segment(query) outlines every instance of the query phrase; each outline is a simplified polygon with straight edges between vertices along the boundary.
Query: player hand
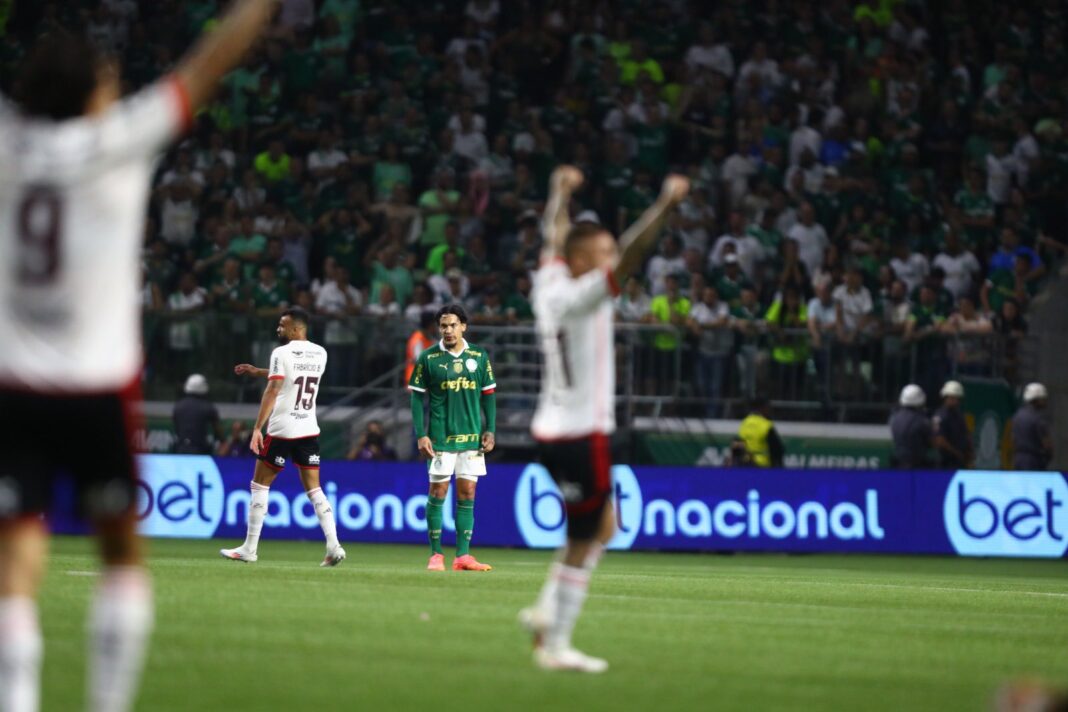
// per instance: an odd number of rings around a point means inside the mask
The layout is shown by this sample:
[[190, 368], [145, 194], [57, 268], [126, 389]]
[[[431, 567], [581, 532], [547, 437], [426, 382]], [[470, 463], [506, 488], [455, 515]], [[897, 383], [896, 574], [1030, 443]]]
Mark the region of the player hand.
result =
[[670, 174], [665, 179], [662, 185], [661, 198], [671, 205], [676, 205], [683, 201], [689, 193], [690, 187], [690, 182], [687, 177], [677, 174]]
[[433, 459], [435, 455], [431, 439], [428, 437], [423, 437], [418, 440], [418, 450], [421, 455], [427, 459]]
[[550, 183], [552, 187], [570, 192], [574, 192], [580, 188], [584, 181], [584, 177], [581, 171], [576, 167], [569, 165], [563, 165], [556, 168], [552, 174]]
[[495, 446], [495, 435], [491, 432], [484, 432], [481, 437], [481, 450], [485, 453], [492, 452]]
[[244, 375], [252, 373], [256, 367], [251, 364], [243, 363], [245, 364], [239, 364], [234, 367], [234, 373], [237, 375]]
[[255, 429], [252, 434], [250, 445], [250, 449], [257, 455], [260, 455], [263, 448], [263, 437], [262, 433], [259, 429]]

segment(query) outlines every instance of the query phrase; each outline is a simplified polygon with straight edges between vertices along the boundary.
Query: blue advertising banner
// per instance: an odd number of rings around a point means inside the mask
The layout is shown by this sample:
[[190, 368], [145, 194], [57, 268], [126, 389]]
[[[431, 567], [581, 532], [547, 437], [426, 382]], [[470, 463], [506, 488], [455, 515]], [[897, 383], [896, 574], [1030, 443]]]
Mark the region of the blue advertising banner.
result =
[[[714, 551], [869, 552], [1063, 558], [1068, 550], [1068, 481], [1062, 473], [979, 471], [931, 472], [808, 470], [758, 470], [646, 467], [614, 466], [614, 503], [620, 528], [610, 546], [617, 549]], [[253, 460], [201, 456], [143, 455], [139, 502], [143, 534], [157, 537], [244, 539]], [[322, 467], [322, 487], [333, 504], [340, 540], [356, 542], [424, 543], [427, 476], [420, 464], [329, 462]], [[565, 535], [562, 497], [542, 465], [490, 465], [490, 474], [479, 483], [474, 542], [481, 546], [558, 547]], [[321, 535], [315, 512], [304, 494], [295, 471], [283, 471], [271, 489], [263, 539], [318, 539]], [[78, 524], [58, 513], [52, 521], [59, 533], [79, 532]], [[446, 505], [445, 531], [454, 532], [451, 495]]]

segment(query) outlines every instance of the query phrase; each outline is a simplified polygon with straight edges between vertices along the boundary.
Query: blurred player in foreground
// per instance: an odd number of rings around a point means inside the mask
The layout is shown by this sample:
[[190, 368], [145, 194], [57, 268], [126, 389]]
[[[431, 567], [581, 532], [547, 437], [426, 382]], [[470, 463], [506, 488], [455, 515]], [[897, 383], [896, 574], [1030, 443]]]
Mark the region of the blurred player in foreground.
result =
[[238, 64], [274, 14], [276, 0], [240, 0], [167, 77], [121, 102], [118, 68], [81, 39], [59, 33], [41, 38], [19, 70], [14, 106], [0, 99], [0, 327], [5, 339], [0, 355], [0, 542], [0, 711], [25, 712], [38, 709], [43, 644], [35, 598], [46, 560], [48, 531], [40, 514], [50, 507], [53, 475], [62, 468], [75, 476], [80, 514], [91, 522], [100, 541], [104, 569], [89, 613], [89, 710], [126, 710], [133, 704], [153, 619], [153, 597], [136, 530], [134, 461], [128, 446], [141, 365], [139, 304], [141, 238], [154, 159], [189, 126], [195, 111], [207, 101], [224, 74]]
[[[409, 381], [413, 425], [420, 455], [428, 459], [429, 491], [426, 512], [431, 555], [426, 569], [433, 571], [445, 571], [445, 562], [441, 542], [445, 503], [452, 475], [456, 475], [456, 554], [452, 566], [452, 570], [489, 571], [492, 567], [476, 560], [469, 550], [474, 524], [474, 501], [478, 479], [486, 474], [485, 454], [494, 448], [496, 415], [495, 379], [487, 351], [468, 343], [464, 337], [469, 318], [461, 305], [448, 305], [439, 310], [437, 319], [441, 341], [420, 352]], [[424, 426], [423, 406], [426, 396], [429, 400], [429, 427]]]
[[[272, 352], [269, 369], [260, 369], [244, 364], [235, 367], [235, 372], [263, 376], [268, 379], [252, 434], [250, 448], [260, 459], [255, 468], [248, 511], [246, 541], [237, 548], [219, 550], [223, 558], [250, 563], [258, 561], [258, 543], [267, 511], [270, 486], [289, 459], [296, 465], [307, 495], [313, 506], [326, 539], [326, 554], [320, 566], [336, 566], [347, 557], [339, 543], [332, 508], [321, 487], [319, 477], [320, 463], [319, 428], [316, 415], [317, 396], [326, 368], [327, 354], [324, 348], [307, 340], [309, 315], [298, 306], [284, 310], [279, 320], [277, 335], [281, 345]], [[267, 424], [266, 440], [261, 431]]]
[[607, 670], [608, 662], [584, 654], [571, 647], [571, 634], [585, 600], [590, 576], [615, 529], [614, 514], [610, 504], [611, 482], [610, 437], [615, 429], [615, 402], [614, 338], [612, 300], [627, 277], [637, 271], [655, 244], [659, 231], [670, 211], [688, 195], [689, 180], [673, 175], [665, 179], [659, 199], [617, 241], [602, 225], [589, 222], [570, 223], [569, 206], [572, 193], [580, 187], [584, 178], [579, 170], [566, 165], [553, 172], [544, 218], [545, 246], [540, 267], [534, 279], [533, 306], [545, 365], [539, 398], [531, 429], [540, 451], [541, 460], [561, 489], [567, 513], [567, 542], [552, 565], [536, 605], [520, 612], [520, 621], [535, 635], [534, 661], [542, 668], [597, 673]]

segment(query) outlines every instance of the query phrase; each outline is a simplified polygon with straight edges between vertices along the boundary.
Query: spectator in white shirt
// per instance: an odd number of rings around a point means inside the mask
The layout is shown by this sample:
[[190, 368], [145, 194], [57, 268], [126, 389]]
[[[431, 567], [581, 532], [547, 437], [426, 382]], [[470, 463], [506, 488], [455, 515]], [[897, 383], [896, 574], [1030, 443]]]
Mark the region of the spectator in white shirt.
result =
[[333, 183], [336, 179], [340, 167], [348, 164], [348, 156], [341, 150], [330, 131], [325, 130], [320, 133], [318, 148], [308, 154], [306, 163], [309, 174], [317, 180], [320, 189]]
[[695, 367], [695, 379], [698, 393], [705, 403], [705, 415], [712, 418], [719, 417], [721, 413], [720, 398], [728, 357], [734, 343], [734, 335], [730, 328], [730, 314], [728, 305], [720, 299], [716, 287], [706, 285], [701, 292], [701, 298], [692, 308], [689, 315], [691, 331], [698, 337], [697, 357]]
[[806, 202], [801, 205], [799, 217], [799, 221], [788, 231], [787, 238], [794, 240], [798, 243], [800, 260], [804, 263], [810, 274], [814, 274], [822, 262], [825, 249], [830, 243], [824, 227], [815, 221], [815, 212], [811, 203]]
[[780, 85], [781, 79], [777, 62], [767, 56], [767, 44], [761, 39], [755, 43], [750, 57], [741, 67], [739, 71], [739, 84], [748, 84], [751, 75], [759, 75], [762, 85], [771, 89]]
[[1004, 138], [997, 136], [993, 141], [992, 151], [986, 155], [987, 187], [987, 194], [996, 205], [1003, 205], [1007, 203], [1014, 180], [1020, 181], [1022, 171], [1022, 167], [1010, 149], [1008, 143]]
[[694, 74], [711, 70], [718, 72], [729, 78], [733, 78], [735, 71], [734, 59], [728, 46], [721, 42], [717, 43], [712, 25], [708, 23], [703, 23], [700, 29], [697, 43], [690, 47], [685, 56], [685, 62], [689, 70]]
[[395, 293], [392, 285], [383, 282], [378, 289], [379, 300], [367, 306], [367, 312], [369, 315], [381, 318], [390, 317], [395, 317], [401, 315], [401, 309], [395, 298]]
[[662, 240], [660, 253], [650, 259], [646, 273], [647, 279], [654, 296], [664, 293], [665, 289], [664, 278], [670, 274], [681, 275], [686, 273], [686, 263], [681, 251], [681, 247], [678, 237], [669, 234]]
[[921, 285], [931, 270], [927, 259], [921, 254], [912, 252], [907, 240], [902, 237], [898, 237], [893, 246], [893, 256], [890, 262], [890, 266], [896, 277], [905, 283], [909, 293]]
[[824, 346], [825, 339], [829, 342], [836, 333], [840, 333], [841, 321], [841, 308], [832, 295], [831, 283], [827, 280], [821, 280], [815, 286], [815, 295], [809, 302], [807, 306], [807, 324], [813, 348], [820, 349]]
[[955, 229], [950, 228], [946, 235], [943, 249], [933, 260], [933, 266], [942, 268], [946, 275], [944, 285], [956, 298], [972, 293], [975, 278], [981, 271], [981, 266], [975, 255], [962, 247], [959, 237]]
[[763, 246], [756, 237], [746, 232], [746, 223], [744, 215], [741, 211], [733, 210], [729, 215], [728, 221], [729, 231], [717, 238], [709, 257], [709, 267], [714, 268], [722, 267], [725, 256], [729, 250], [729, 246], [733, 245], [733, 250], [737, 257], [742, 271], [751, 279], [755, 277], [758, 264], [767, 257]]
[[789, 146], [789, 159], [790, 165], [796, 165], [800, 163], [802, 155], [807, 148], [814, 156], [818, 156], [822, 147], [822, 135], [813, 127], [817, 120], [823, 118], [814, 110], [809, 116], [808, 124], [799, 121], [797, 126], [791, 134]]
[[867, 333], [872, 325], [874, 306], [870, 291], [864, 286], [862, 272], [856, 267], [851, 267], [847, 270], [844, 283], [835, 288], [832, 293], [832, 297], [841, 310], [841, 320], [843, 335], [846, 340], [853, 340], [860, 334]]
[[461, 156], [476, 165], [489, 155], [488, 143], [483, 133], [476, 128], [473, 114], [470, 110], [466, 109], [460, 113], [460, 129], [456, 131], [453, 139], [452, 152], [456, 155]]
[[615, 300], [615, 309], [619, 320], [626, 322], [640, 322], [650, 313], [651, 299], [638, 277], [631, 276], [628, 280], [622, 293]]

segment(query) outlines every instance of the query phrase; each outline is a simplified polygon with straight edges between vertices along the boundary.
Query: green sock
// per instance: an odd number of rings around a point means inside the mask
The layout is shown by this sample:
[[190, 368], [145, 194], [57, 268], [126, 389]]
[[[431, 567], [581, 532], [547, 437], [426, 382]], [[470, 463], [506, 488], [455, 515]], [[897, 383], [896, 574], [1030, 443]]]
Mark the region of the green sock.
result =
[[463, 556], [468, 554], [469, 552], [474, 520], [474, 499], [467, 500], [457, 499], [456, 506], [456, 552], [457, 556]]
[[431, 548], [433, 554], [444, 554], [441, 545], [441, 535], [443, 523], [443, 511], [445, 499], [431, 496], [429, 496], [426, 508], [426, 514], [429, 540]]

